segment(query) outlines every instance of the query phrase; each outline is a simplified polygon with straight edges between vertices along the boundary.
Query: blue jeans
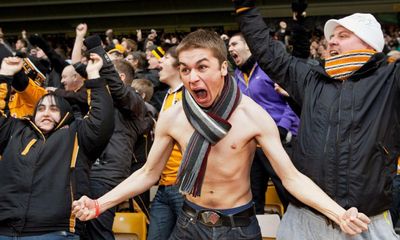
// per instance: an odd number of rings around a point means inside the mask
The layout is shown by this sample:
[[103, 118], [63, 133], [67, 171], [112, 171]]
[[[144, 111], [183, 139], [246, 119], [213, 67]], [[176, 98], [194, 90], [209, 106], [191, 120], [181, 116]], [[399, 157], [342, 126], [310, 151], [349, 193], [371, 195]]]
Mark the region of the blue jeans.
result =
[[[96, 218], [91, 220], [87, 222], [86, 229], [89, 239], [94, 240], [111, 240], [115, 239], [112, 230], [113, 223], [115, 215], [116, 207], [113, 207], [103, 212], [98, 218]], [[96, 179], [91, 179], [90, 184], [90, 189], [92, 198], [98, 198], [100, 197], [112, 189], [113, 187], [100, 181]]]
[[218, 226], [218, 227], [207, 226], [193, 218], [183, 211], [181, 211], [177, 221], [176, 225], [172, 234], [169, 240], [190, 240], [194, 239], [199, 240], [230, 240], [234, 239], [251, 240], [262, 240], [261, 231], [257, 219], [255, 215], [250, 217], [250, 223], [248, 226], [242, 227]]
[[0, 240], [78, 240], [80, 239], [78, 235], [64, 231], [57, 231], [59, 232], [54, 232], [41, 235], [34, 236], [18, 237], [0, 236]]
[[173, 230], [184, 201], [184, 199], [181, 193], [179, 193], [179, 188], [175, 185], [170, 186], [159, 186], [158, 190], [154, 199], [151, 205], [150, 212], [150, 222], [147, 240], [167, 240], [169, 237]]

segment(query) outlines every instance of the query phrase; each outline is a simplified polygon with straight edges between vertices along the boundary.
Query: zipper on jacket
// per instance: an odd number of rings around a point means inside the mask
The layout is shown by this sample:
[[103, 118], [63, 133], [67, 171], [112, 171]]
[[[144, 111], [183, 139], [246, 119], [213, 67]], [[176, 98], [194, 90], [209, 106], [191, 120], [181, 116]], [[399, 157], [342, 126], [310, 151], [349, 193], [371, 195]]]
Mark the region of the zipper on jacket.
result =
[[[335, 152], [335, 172], [337, 173], [339, 168], [338, 157], [338, 147], [340, 140], [340, 123], [342, 99], [342, 95], [345, 84], [346, 81], [342, 81], [340, 88], [339, 102], [338, 109], [338, 116], [337, 131], [335, 145], [336, 143]], [[336, 179], [335, 182], [335, 194], [337, 198], [338, 188], [338, 184]]]
[[[349, 147], [349, 157], [347, 165], [347, 173], [346, 192], [346, 196], [348, 196], [349, 195], [350, 189], [349, 183], [350, 181], [350, 170], [349, 163], [352, 159], [353, 148], [352, 147], [352, 138], [354, 118], [354, 101], [355, 103], [354, 96], [354, 87], [353, 85], [352, 92], [351, 113], [351, 122], [349, 134], [349, 141], [348, 139]], [[346, 197], [345, 200], [346, 206], [350, 206], [349, 205], [348, 197]]]
[[382, 149], [384, 153], [388, 156], [389, 156], [389, 150], [382, 144], [383, 143], [379, 141], [378, 144], [378, 145], [381, 149], [381, 151]]
[[29, 120], [30, 123], [41, 136], [42, 137], [44, 142], [46, 142], [46, 138], [43, 133], [33, 122]]

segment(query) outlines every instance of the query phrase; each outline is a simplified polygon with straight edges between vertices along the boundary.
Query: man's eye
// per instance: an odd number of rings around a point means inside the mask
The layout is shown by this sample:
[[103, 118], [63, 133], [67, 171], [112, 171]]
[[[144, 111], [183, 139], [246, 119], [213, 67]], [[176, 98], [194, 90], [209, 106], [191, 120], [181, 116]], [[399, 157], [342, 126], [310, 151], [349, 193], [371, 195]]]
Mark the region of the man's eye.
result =
[[199, 68], [200, 71], [205, 71], [208, 67], [204, 65], [200, 65]]
[[188, 74], [189, 73], [189, 69], [184, 68], [180, 68], [182, 69], [180, 70], [182, 74]]

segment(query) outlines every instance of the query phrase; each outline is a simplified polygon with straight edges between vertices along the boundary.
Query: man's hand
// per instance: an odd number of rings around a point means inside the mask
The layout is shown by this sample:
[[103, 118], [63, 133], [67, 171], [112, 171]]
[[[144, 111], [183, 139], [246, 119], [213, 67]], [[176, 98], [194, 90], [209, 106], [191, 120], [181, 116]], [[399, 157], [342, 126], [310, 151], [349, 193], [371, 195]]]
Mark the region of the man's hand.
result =
[[236, 12], [237, 13], [239, 13], [255, 7], [255, 0], [231, 0], [233, 1]]
[[292, 0], [292, 6], [293, 18], [294, 20], [298, 20], [306, 16], [306, 12], [305, 11], [308, 5], [307, 0]]
[[90, 220], [96, 218], [96, 205], [95, 200], [93, 200], [85, 196], [82, 196], [79, 200], [75, 201], [73, 201], [72, 206], [72, 214], [74, 214], [76, 218], [77, 218], [82, 221], [85, 221]]
[[22, 59], [18, 57], [6, 57], [8, 58], [4, 58], [1, 64], [0, 73], [0, 75], [11, 76], [12, 76], [21, 70], [23, 66], [23, 59]]
[[27, 31], [26, 30], [22, 30], [21, 33], [21, 35], [23, 39], [27, 39]]
[[137, 29], [136, 31], [137, 41], [140, 41], [138, 42], [142, 41], [142, 33], [141, 29]]
[[78, 37], [83, 39], [85, 36], [87, 32], [87, 24], [85, 23], [80, 23], [76, 28], [76, 37]]
[[51, 47], [47, 41], [42, 37], [36, 34], [34, 34], [29, 37], [29, 41], [32, 45], [37, 46], [45, 52], [43, 53], [48, 53], [50, 51]]
[[274, 90], [281, 95], [285, 97], [289, 97], [289, 94], [280, 86], [276, 83], [274, 83]]
[[350, 235], [355, 235], [368, 230], [368, 225], [371, 221], [370, 220], [365, 214], [361, 213], [358, 212], [357, 208], [353, 207], [349, 209], [341, 216], [340, 217], [340, 224], [339, 224], [342, 231]]
[[101, 57], [97, 54], [93, 53], [90, 54], [90, 59], [86, 68], [87, 74], [88, 74], [88, 78], [91, 79], [99, 78], [100, 76], [99, 72], [101, 68], [103, 65], [103, 61]]

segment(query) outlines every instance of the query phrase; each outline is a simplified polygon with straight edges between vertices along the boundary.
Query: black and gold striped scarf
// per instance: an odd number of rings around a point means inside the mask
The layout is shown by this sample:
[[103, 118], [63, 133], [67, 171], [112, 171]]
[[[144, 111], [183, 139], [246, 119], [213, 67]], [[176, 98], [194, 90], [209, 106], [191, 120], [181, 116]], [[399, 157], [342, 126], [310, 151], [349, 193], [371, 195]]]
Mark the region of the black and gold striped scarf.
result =
[[335, 79], [344, 80], [348, 79], [351, 75], [362, 67], [376, 52], [373, 50], [362, 49], [364, 50], [355, 50], [347, 52], [343, 54], [331, 57], [325, 60], [325, 70], [329, 76]]
[[206, 168], [208, 155], [210, 151], [211, 145], [215, 145], [227, 134], [231, 127], [231, 125], [227, 120], [235, 110], [241, 99], [241, 94], [240, 90], [237, 86], [236, 82], [228, 76], [225, 79], [224, 86], [220, 96], [212, 106], [211, 108], [206, 111], [199, 106], [187, 90], [184, 89], [182, 101], [184, 111], [189, 121], [195, 130], [188, 143], [180, 166], [177, 178], [177, 183], [181, 192], [185, 194], [190, 194], [194, 196], [200, 196], [201, 190]]

